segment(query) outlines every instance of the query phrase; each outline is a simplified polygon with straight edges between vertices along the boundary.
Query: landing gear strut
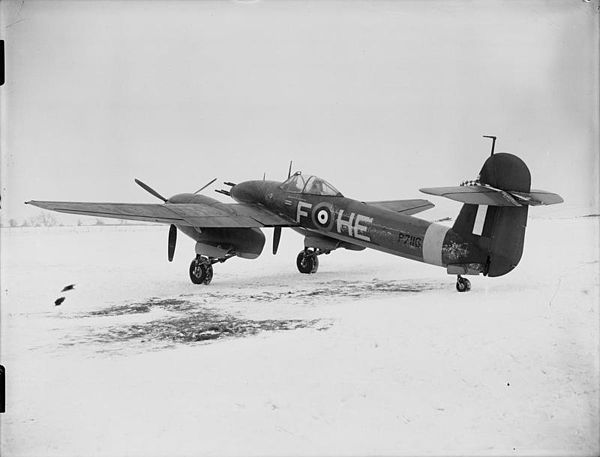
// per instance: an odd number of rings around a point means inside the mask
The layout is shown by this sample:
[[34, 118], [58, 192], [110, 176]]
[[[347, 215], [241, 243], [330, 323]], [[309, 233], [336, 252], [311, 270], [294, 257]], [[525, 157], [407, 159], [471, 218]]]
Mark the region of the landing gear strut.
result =
[[464, 278], [460, 275], [457, 276], [456, 288], [458, 292], [466, 292], [470, 290], [471, 288], [471, 284], [469, 280], [465, 278]]
[[218, 258], [204, 256], [197, 254], [195, 259], [190, 263], [189, 274], [191, 281], [195, 284], [200, 284], [209, 285], [213, 277], [213, 264], [218, 263], [222, 263], [236, 255], [235, 253], [228, 253], [226, 256]]
[[310, 249], [306, 248], [298, 254], [296, 264], [299, 272], [305, 274], [309, 274], [316, 273], [318, 269], [319, 263], [317, 256], [325, 253], [329, 254], [329, 251], [324, 251], [317, 249]]

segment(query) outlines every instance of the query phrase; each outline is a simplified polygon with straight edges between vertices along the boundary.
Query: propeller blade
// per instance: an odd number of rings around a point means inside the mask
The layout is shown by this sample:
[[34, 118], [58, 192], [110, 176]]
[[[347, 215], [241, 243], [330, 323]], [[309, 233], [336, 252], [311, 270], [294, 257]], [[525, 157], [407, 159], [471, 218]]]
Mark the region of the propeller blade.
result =
[[276, 255], [278, 248], [280, 240], [282, 230], [280, 226], [276, 226], [275, 228], [274, 226], [273, 243], [273, 255]]
[[162, 200], [166, 203], [167, 199], [161, 195], [156, 191], [141, 181], [137, 179], [135, 179], [135, 181], [138, 185], [151, 194], [158, 198]]
[[216, 181], [217, 178], [215, 178], [208, 183], [199, 189], [193, 194], [197, 194]]
[[292, 164], [292, 161], [290, 161], [288, 172], [288, 180], [291, 176]]
[[174, 255], [177, 237], [177, 227], [171, 223], [169, 231], [168, 244], [168, 258], [169, 262], [172, 262]]

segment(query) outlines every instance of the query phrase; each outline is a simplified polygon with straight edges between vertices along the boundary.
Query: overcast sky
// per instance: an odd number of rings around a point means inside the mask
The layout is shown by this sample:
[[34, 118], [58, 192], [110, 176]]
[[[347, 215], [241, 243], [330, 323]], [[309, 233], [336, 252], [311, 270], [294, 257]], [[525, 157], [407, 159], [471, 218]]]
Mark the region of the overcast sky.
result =
[[[41, 210], [22, 205], [28, 199], [48, 200], [157, 202], [132, 182], [136, 176], [166, 195], [195, 190], [214, 177], [237, 182], [249, 179], [285, 179], [289, 160], [294, 160], [295, 168], [327, 179], [347, 196], [363, 200], [420, 198], [419, 187], [454, 185], [475, 177], [489, 153], [489, 142], [480, 135], [498, 135], [497, 150], [517, 154], [530, 166], [533, 187], [559, 192], [566, 200], [565, 209], [598, 210], [598, 1], [414, 1], [334, 2], [54, 1], [2, 1], [2, 34], [6, 42], [6, 84], [1, 88], [2, 122], [2, 218], [34, 217]], [[447, 201], [449, 215], [456, 215], [460, 205]], [[226, 197], [207, 191], [223, 201]]]

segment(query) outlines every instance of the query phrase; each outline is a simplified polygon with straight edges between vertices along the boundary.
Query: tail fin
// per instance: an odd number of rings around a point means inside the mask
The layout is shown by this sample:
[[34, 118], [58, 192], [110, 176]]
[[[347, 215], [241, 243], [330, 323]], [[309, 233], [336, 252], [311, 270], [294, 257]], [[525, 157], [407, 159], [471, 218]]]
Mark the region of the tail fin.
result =
[[[522, 255], [527, 222], [528, 206], [504, 206], [464, 204], [452, 229], [460, 235], [474, 235], [478, 237], [477, 242], [482, 251], [487, 252], [486, 267], [484, 273], [491, 277], [504, 275], [516, 267], [520, 260]], [[479, 175], [479, 181], [484, 187], [489, 186], [503, 191], [508, 190], [522, 192], [530, 192], [531, 177], [528, 167], [521, 159], [513, 155], [505, 153], [497, 153], [487, 159]]]
[[528, 167], [520, 158], [508, 153], [498, 153], [489, 157], [484, 164], [477, 180], [465, 186], [440, 188], [420, 189], [426, 193], [441, 195], [465, 203], [452, 229], [464, 239], [476, 244], [486, 256], [484, 274], [492, 277], [504, 275], [516, 267], [522, 256], [529, 205], [550, 204], [559, 203], [563, 201], [559, 195], [543, 191], [530, 191], [531, 177]]

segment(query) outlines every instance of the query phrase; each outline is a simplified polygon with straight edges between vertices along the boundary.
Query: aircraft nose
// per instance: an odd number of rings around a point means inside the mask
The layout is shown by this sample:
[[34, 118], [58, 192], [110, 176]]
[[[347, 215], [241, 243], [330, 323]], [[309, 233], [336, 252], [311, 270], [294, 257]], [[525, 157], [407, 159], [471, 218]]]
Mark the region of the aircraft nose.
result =
[[240, 202], [249, 203], [259, 203], [263, 201], [265, 192], [265, 183], [262, 181], [246, 181], [233, 186], [230, 191], [230, 194], [233, 199]]
[[230, 194], [233, 199], [240, 202], [251, 202], [255, 200], [254, 196], [255, 192], [254, 191], [254, 187], [251, 182], [243, 182], [238, 184], [237, 184], [230, 189]]

